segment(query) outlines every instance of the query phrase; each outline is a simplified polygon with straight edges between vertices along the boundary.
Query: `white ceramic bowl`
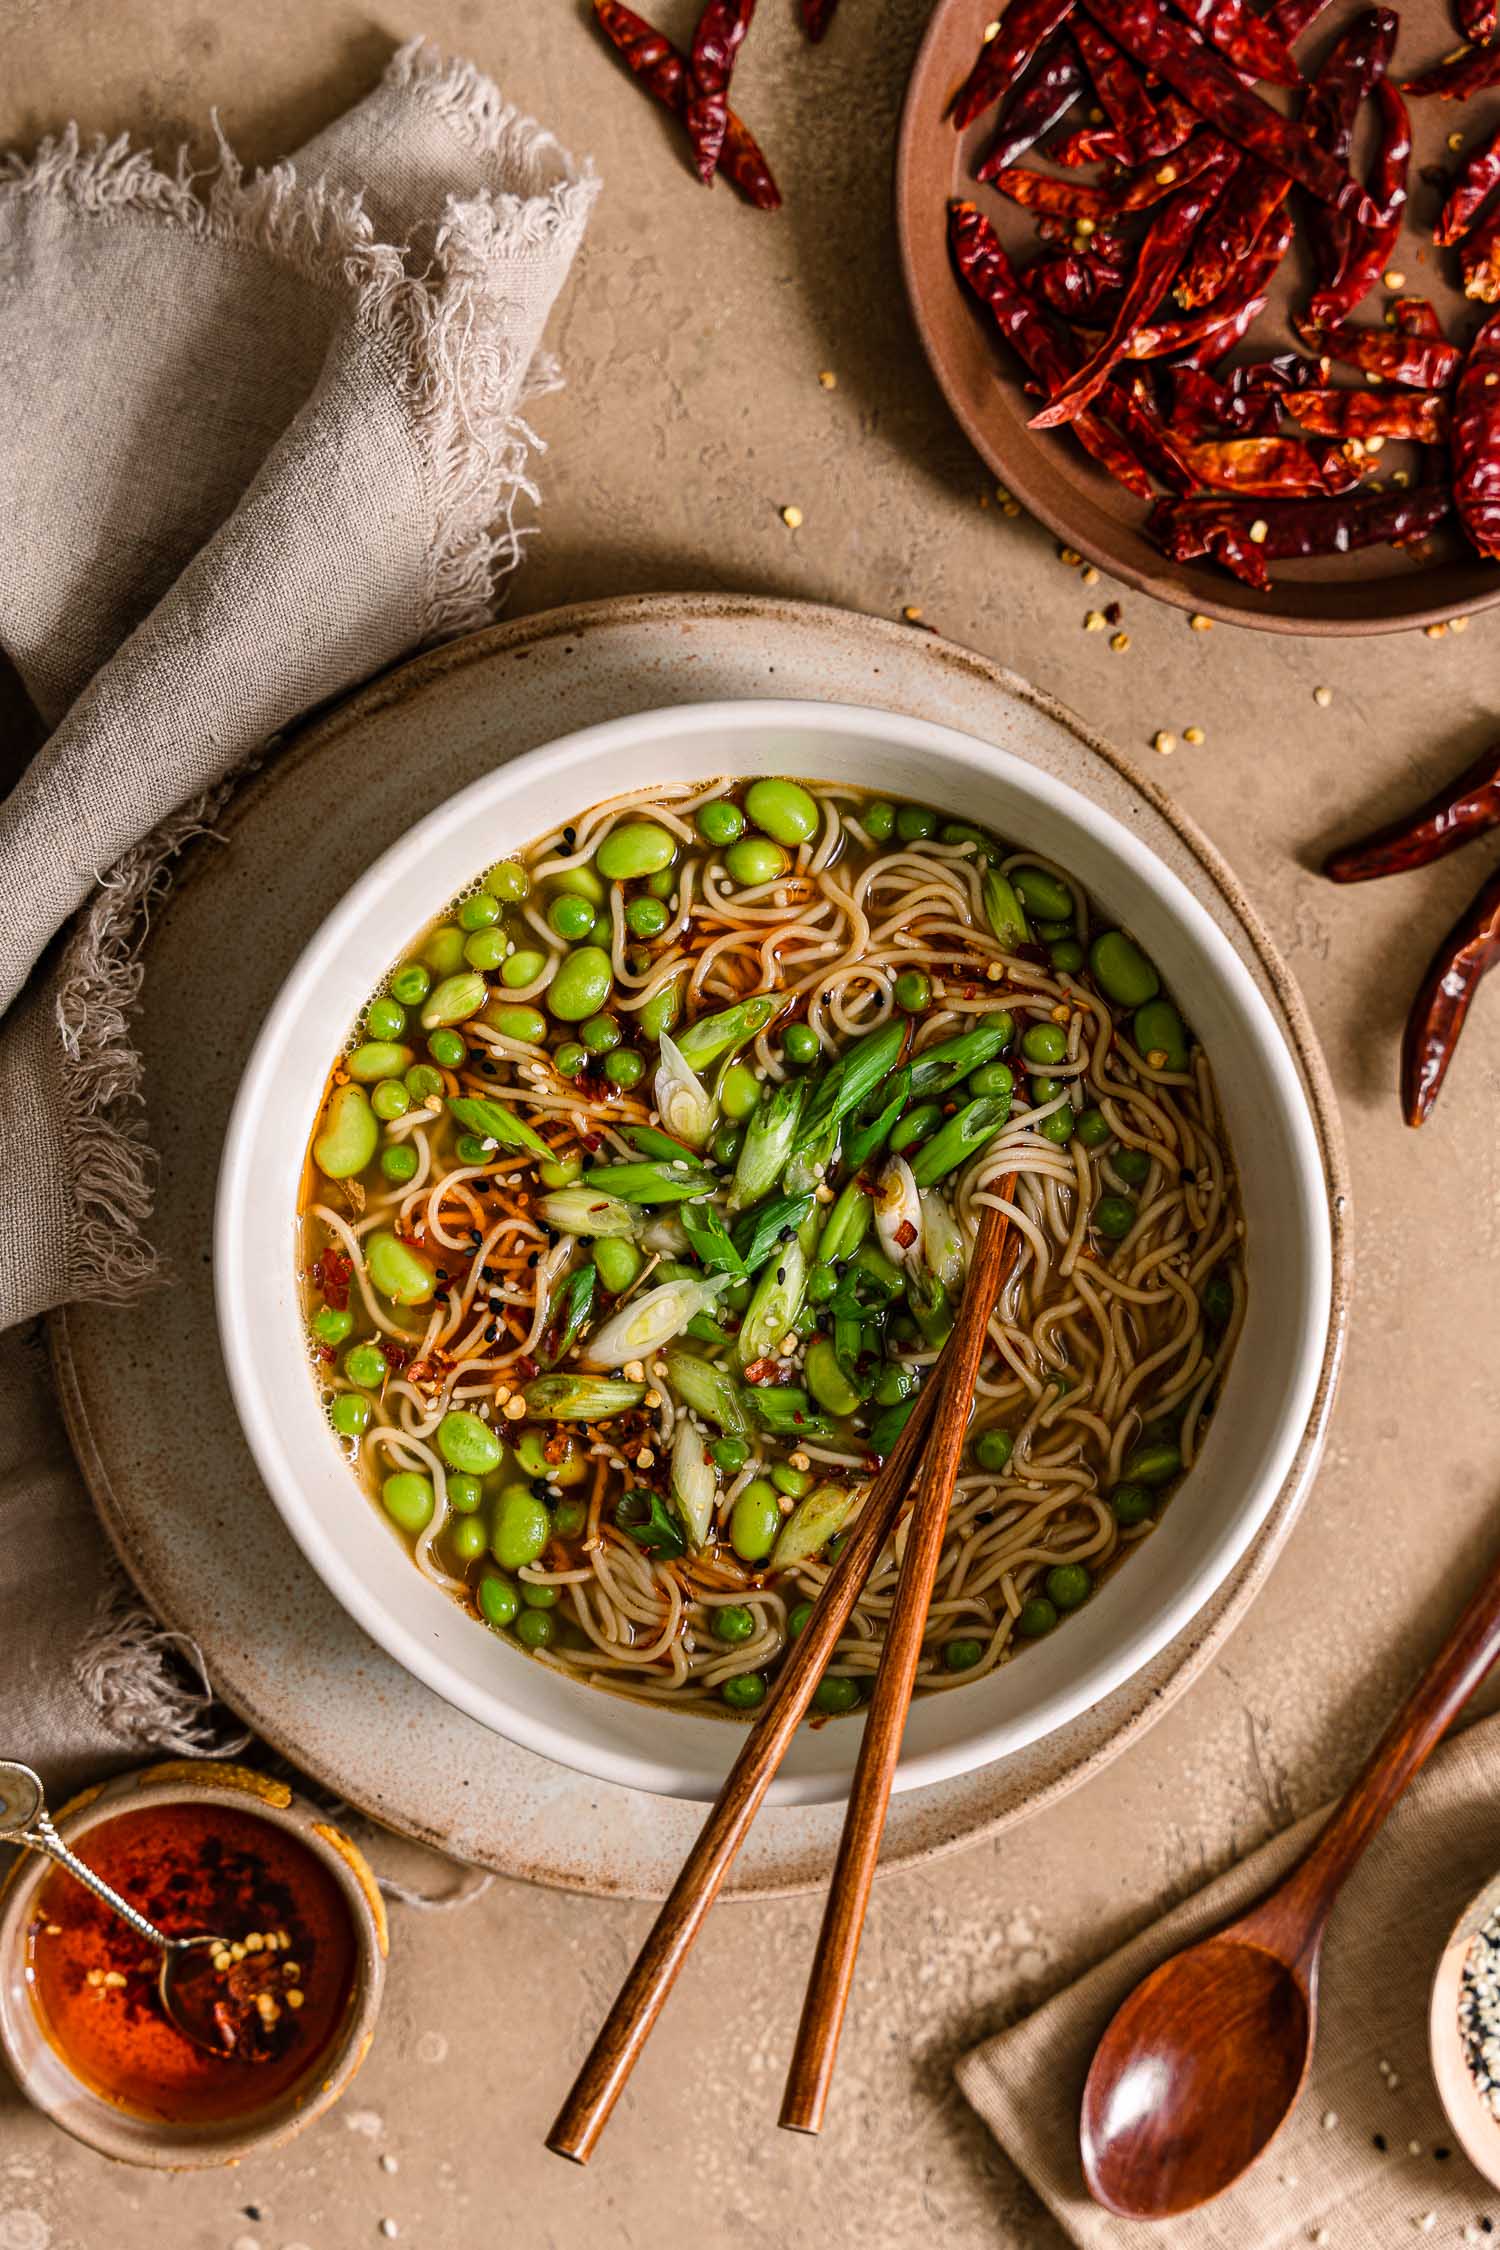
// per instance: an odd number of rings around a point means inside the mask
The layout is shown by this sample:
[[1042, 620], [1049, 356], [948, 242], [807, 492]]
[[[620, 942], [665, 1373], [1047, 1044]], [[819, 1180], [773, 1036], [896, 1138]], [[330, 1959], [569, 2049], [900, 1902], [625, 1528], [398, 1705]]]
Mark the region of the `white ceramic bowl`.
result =
[[[1229, 942], [1179, 880], [1118, 821], [1014, 755], [951, 729], [879, 711], [807, 702], [741, 701], [647, 712], [589, 729], [504, 763], [502, 712], [496, 712], [496, 770], [431, 813], [369, 870], [326, 920], [283, 988], [249, 1062], [232, 1115], [220, 1174], [215, 1234], [217, 1300], [230, 1382], [251, 1448], [288, 1528], [334, 1595], [389, 1655], [470, 1716], [525, 1747], [597, 1777], [668, 1795], [712, 1799], [743, 1737], [735, 1722], [652, 1707], [569, 1679], [502, 1643], [420, 1576], [338, 1451], [309, 1374], [293, 1259], [293, 1215], [300, 1171], [329, 1063], [378, 980], [429, 920], [486, 865], [626, 786], [768, 772], [854, 782], [894, 797], [917, 797], [1057, 859], [1151, 952], [1212, 1058], [1239, 1166], [1248, 1228], [1248, 1317], [1204, 1451], [1146, 1545], [1065, 1628], [975, 1686], [914, 1703], [895, 1786], [926, 1785], [1001, 1757], [1057, 1727], [1119, 1685], [1189, 1621], [1245, 1551], [1284, 1481], [1313, 1406], [1332, 1306], [1330, 1225], [1319, 1149], [1298, 1074], [1266, 1004]], [[771, 1790], [772, 1803], [817, 1803], [843, 1795], [858, 1751], [858, 1720], [802, 1732]]]

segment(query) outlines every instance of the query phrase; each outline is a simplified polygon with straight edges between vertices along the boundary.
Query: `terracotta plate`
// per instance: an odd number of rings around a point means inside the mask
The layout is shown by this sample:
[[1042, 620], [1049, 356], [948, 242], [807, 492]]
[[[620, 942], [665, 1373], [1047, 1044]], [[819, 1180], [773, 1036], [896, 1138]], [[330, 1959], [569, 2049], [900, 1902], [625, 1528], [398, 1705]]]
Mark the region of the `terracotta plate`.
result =
[[[893, 1801], [883, 1864], [911, 1863], [1015, 1823], [1075, 1786], [1146, 1729], [1193, 1679], [1248, 1606], [1290, 1527], [1317, 1459], [1339, 1360], [1347, 1289], [1347, 1197], [1341, 1140], [1323, 1062], [1294, 987], [1226, 867], [1183, 817], [1058, 705], [995, 665], [909, 628], [785, 601], [683, 596], [593, 604], [499, 628], [417, 660], [301, 734], [192, 852], [170, 897], [152, 916], [140, 1033], [161, 1175], [155, 1233], [175, 1276], [148, 1308], [73, 1307], [53, 1325], [62, 1396], [75, 1444], [108, 1529], [159, 1614], [198, 1641], [217, 1689], [270, 1742], [338, 1794], [388, 1826], [514, 1876], [601, 1894], [663, 1895], [702, 1819], [701, 1807], [590, 1780], [494, 1736], [428, 1691], [367, 1640], [302, 1559], [258, 1478], [237, 1423], [218, 1353], [208, 1259], [218, 1158], [230, 1103], [265, 1010], [329, 905], [414, 819], [506, 757], [622, 712], [726, 696], [808, 696], [918, 713], [1004, 746], [1092, 796], [1163, 856], [1235, 944], [1282, 1022], [1307, 1084], [1325, 1158], [1334, 1237], [1334, 1309], [1317, 1401], [1292, 1473], [1248, 1557], [1183, 1634], [1103, 1703], [1012, 1759]], [[732, 1888], [742, 1896], [814, 1885], [830, 1866], [842, 1812], [837, 1805], [764, 1812], [737, 1864]]]
[[[1273, 591], [1259, 594], [1213, 564], [1171, 564], [1144, 535], [1145, 504], [1109, 479], [1066, 432], [1034, 432], [1027, 423], [1038, 406], [1023, 393], [1019, 368], [953, 270], [947, 246], [947, 207], [953, 197], [973, 199], [990, 216], [1018, 266], [1037, 253], [1033, 219], [973, 176], [996, 132], [993, 109], [960, 137], [946, 115], [952, 96], [967, 74], [998, 0], [943, 0], [933, 13], [910, 80], [900, 129], [896, 183], [896, 215], [905, 282], [924, 348], [956, 418], [989, 467], [1052, 531], [1120, 579], [1179, 607], [1275, 631], [1316, 634], [1390, 631], [1475, 612], [1500, 602], [1500, 566], [1481, 562], [1457, 531], [1442, 530], [1420, 562], [1383, 545], [1346, 556], [1275, 565]], [[1421, 177], [1425, 167], [1453, 166], [1446, 136], [1462, 129], [1470, 146], [1497, 122], [1494, 98], [1481, 96], [1461, 105], [1429, 99], [1410, 104], [1414, 135], [1408, 225], [1391, 265], [1404, 273], [1407, 291], [1431, 298], [1455, 342], [1471, 336], [1480, 310], [1461, 295], [1456, 253], [1435, 250], [1430, 236], [1442, 193]], [[1271, 300], [1239, 356], [1249, 359], [1299, 346], [1287, 322], [1288, 309], [1305, 301], [1312, 283], [1300, 238], [1274, 284]], [[1448, 0], [1404, 0], [1395, 71], [1410, 76], [1456, 46]], [[1335, 0], [1296, 50], [1304, 71], [1313, 71], [1348, 18], [1361, 11], [1356, 0]], [[1392, 445], [1381, 456], [1382, 475], [1412, 463], [1414, 449]], [[1377, 287], [1354, 318], [1378, 322], [1386, 293]], [[1368, 150], [1360, 137], [1353, 154], [1360, 170]], [[1359, 381], [1351, 370], [1336, 370], [1331, 380]], [[1035, 149], [1020, 161], [1045, 169]]]

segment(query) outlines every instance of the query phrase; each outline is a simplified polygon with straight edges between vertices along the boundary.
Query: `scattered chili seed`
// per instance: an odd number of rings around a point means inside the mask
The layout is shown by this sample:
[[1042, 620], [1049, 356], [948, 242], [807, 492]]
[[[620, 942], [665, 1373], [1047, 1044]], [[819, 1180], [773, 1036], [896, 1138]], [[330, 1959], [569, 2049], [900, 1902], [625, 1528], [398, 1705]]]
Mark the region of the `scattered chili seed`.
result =
[[783, 505], [780, 511], [781, 518], [788, 529], [795, 530], [802, 526], [804, 519], [802, 510], [794, 504]]
[[1313, 699], [1320, 708], [1327, 708], [1333, 702], [1333, 691], [1326, 686], [1316, 686], [1313, 692]]
[[1202, 613], [1194, 613], [1189, 620], [1191, 629], [1200, 632], [1208, 632], [1213, 630], [1214, 621]]
[[1158, 730], [1152, 738], [1152, 747], [1158, 754], [1167, 755], [1174, 753], [1178, 746], [1176, 736], [1167, 730]]
[[913, 623], [920, 622], [923, 614], [921, 608], [915, 605], [904, 605], [902, 615], [905, 621]]
[[833, 371], [825, 369], [819, 372], [818, 379], [820, 386], [827, 391], [831, 391], [837, 387], [837, 377]]
[[1059, 559], [1065, 565], [1071, 568], [1077, 568], [1081, 566], [1082, 560], [1081, 554], [1073, 548], [1066, 546], [1061, 546], [1058, 550]]
[[1184, 729], [1183, 740], [1191, 746], [1200, 746], [1206, 739], [1205, 731], [1199, 726], [1190, 726]]
[[1084, 629], [1091, 632], [1105, 629], [1107, 621], [1102, 611], [1092, 610], [1087, 613], [1084, 622]]
[[1449, 621], [1450, 629], [1455, 633], [1461, 633], [1467, 630], [1470, 621], [1467, 616], [1455, 617]]
[[1002, 512], [1005, 517], [1010, 518], [1018, 517], [1022, 512], [1020, 503], [1012, 499], [1007, 499], [1002, 506]]
[[1098, 583], [1100, 574], [1096, 567], [1092, 565], [1086, 565], [1081, 574], [1081, 583], [1087, 586], [1092, 586]]
[[1269, 536], [1269, 523], [1264, 519], [1257, 519], [1250, 525], [1248, 535], [1252, 543], [1263, 544]]
[[1455, 131], [1448, 134], [1446, 145], [1450, 151], [1456, 153], [1462, 148], [1464, 136], [1461, 132]]
[[1397, 269], [1387, 269], [1383, 275], [1383, 285], [1394, 293], [1398, 293], [1403, 290], [1406, 284], [1406, 276]]
[[1448, 627], [1446, 623], [1439, 621], [1435, 621], [1424, 627], [1424, 635], [1431, 640], [1437, 640], [1447, 637]]
[[1113, 634], [1109, 643], [1111, 651], [1117, 653], [1122, 653], [1128, 650], [1131, 644], [1129, 634], [1122, 631]]

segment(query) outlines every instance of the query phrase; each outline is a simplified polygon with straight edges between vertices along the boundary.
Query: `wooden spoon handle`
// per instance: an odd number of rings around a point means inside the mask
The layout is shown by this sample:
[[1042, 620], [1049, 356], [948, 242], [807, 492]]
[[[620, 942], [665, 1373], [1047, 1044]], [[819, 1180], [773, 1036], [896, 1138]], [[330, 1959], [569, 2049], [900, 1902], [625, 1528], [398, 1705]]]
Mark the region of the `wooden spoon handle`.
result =
[[1500, 1563], [1498, 1559], [1462, 1612], [1437, 1657], [1386, 1730], [1365, 1768], [1303, 1862], [1280, 1888], [1246, 1920], [1246, 1927], [1281, 1958], [1292, 1962], [1316, 1952], [1327, 1916], [1341, 1887], [1396, 1802], [1500, 1654]]
[[924, 1385], [898, 1441], [873, 1483], [803, 1632], [793, 1643], [765, 1702], [547, 2137], [547, 2148], [580, 2164], [588, 2161], [799, 1724], [905, 1498], [937, 1406], [943, 1373], [939, 1367]]
[[[865, 1724], [854, 1779], [779, 2119], [782, 2128], [812, 2134], [821, 2129], [922, 1645], [991, 1310], [998, 1295], [1009, 1215], [988, 1205], [982, 1216], [958, 1318], [949, 1341], [942, 1396], [928, 1446], [920, 1489], [907, 1529], [906, 1547], [871, 1706]], [[1013, 1191], [1013, 1175], [1000, 1186], [1005, 1196]]]

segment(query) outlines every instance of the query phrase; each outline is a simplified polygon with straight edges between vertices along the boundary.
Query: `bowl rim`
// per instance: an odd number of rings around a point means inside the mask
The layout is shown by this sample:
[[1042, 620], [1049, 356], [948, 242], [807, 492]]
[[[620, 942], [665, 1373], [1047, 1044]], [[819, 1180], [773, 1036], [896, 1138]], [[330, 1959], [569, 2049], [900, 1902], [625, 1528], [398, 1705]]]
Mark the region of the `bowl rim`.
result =
[[[614, 750], [711, 729], [732, 737], [777, 726], [879, 738], [918, 756], [925, 747], [955, 765], [1006, 774], [1019, 790], [1087, 829], [1143, 884], [1163, 896], [1253, 1030], [1262, 1066], [1281, 1088], [1295, 1146], [1295, 1171], [1316, 1228], [1302, 1324], [1309, 1337], [1270, 1449], [1243, 1505], [1178, 1596], [1119, 1653], [1099, 1656], [1075, 1673], [1068, 1688], [1041, 1701], [1023, 1723], [1002, 1720], [949, 1746], [905, 1756], [894, 1786], [917, 1788], [978, 1768], [1059, 1728], [1128, 1679], [1184, 1629], [1239, 1561], [1272, 1508], [1318, 1409], [1331, 1331], [1338, 1321], [1333, 1213], [1312, 1099], [1273, 1011], [1238, 951], [1182, 879], [1116, 817], [1013, 750], [940, 722], [851, 702], [797, 698], [739, 698], [677, 704], [627, 713], [572, 732], [502, 762], [427, 813], [371, 864], [324, 918], [285, 980], [255, 1042], [236, 1094], [221, 1155], [213, 1225], [214, 1286], [221, 1347], [246, 1298], [245, 1240], [240, 1221], [260, 1117], [272, 1098], [284, 1026], [298, 1014], [324, 962], [380, 894], [389, 894], [432, 846], [544, 772], [552, 785]], [[717, 1792], [669, 1757], [601, 1744], [513, 1704], [501, 1691], [471, 1687], [425, 1639], [349, 1573], [307, 1501], [260, 1374], [265, 1342], [239, 1320], [236, 1350], [224, 1352], [228, 1381], [248, 1445], [286, 1528], [329, 1591], [378, 1646], [432, 1691], [489, 1729], [576, 1772], [653, 1793], [708, 1798]], [[835, 1802], [848, 1776], [782, 1774], [772, 1783], [768, 1804]]]

